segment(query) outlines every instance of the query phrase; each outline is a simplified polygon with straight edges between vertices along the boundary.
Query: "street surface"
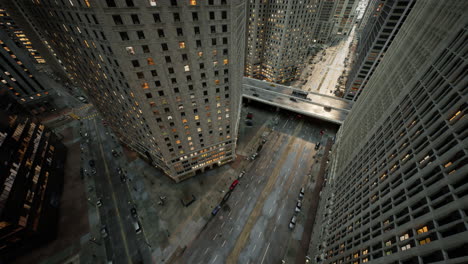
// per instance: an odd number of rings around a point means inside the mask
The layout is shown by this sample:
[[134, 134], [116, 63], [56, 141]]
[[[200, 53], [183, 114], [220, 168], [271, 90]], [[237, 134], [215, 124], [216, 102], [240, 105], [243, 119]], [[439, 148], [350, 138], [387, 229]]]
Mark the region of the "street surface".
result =
[[313, 63], [306, 66], [301, 75], [301, 80], [307, 80], [306, 84], [300, 84], [299, 81], [292, 85], [306, 91], [310, 91], [330, 95], [334, 94], [338, 81], [344, 70], [349, 70], [349, 63], [345, 64], [345, 60], [350, 54], [350, 45], [354, 38], [355, 32], [355, 27], [354, 27], [348, 37], [340, 41], [338, 45], [329, 47], [322, 51], [314, 58]]
[[[319, 168], [313, 157], [318, 153], [314, 148], [317, 142], [325, 144], [328, 135], [320, 136], [320, 131], [324, 128], [302, 118], [298, 118], [296, 114], [291, 115], [279, 114], [276, 119], [278, 120], [257, 158], [252, 161], [245, 161], [243, 168], [246, 172], [232, 193], [228, 201], [217, 214], [208, 223], [197, 239], [191, 242], [178, 263], [279, 263], [283, 259], [294, 259], [295, 253], [300, 246], [306, 216], [311, 202], [310, 198], [315, 185], [313, 178]], [[297, 222], [294, 229], [290, 230], [288, 225], [293, 215], [301, 186], [306, 188], [301, 212], [297, 214]]]

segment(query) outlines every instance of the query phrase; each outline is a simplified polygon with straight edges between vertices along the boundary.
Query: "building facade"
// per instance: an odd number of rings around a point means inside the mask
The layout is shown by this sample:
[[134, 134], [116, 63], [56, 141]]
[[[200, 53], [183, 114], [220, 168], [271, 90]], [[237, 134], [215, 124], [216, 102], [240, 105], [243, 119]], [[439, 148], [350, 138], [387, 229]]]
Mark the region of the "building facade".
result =
[[244, 60], [245, 4], [243, 0], [212, 0], [208, 1], [182, 0], [161, 1], [157, 0], [134, 1], [130, 0], [69, 0], [65, 1], [31, 1], [18, 3], [34, 22], [62, 62], [75, 84], [83, 88], [88, 96], [122, 141], [162, 170], [175, 181], [185, 180], [208, 167], [221, 165], [234, 159], [241, 91], [242, 65]]
[[335, 19], [334, 34], [338, 37], [345, 37], [349, 35], [352, 29], [355, 24], [357, 16], [356, 7], [357, 9], [360, 0], [339, 0], [336, 6], [335, 15]]
[[248, 15], [245, 74], [248, 77], [265, 80], [272, 82], [281, 83], [289, 82], [297, 78], [300, 74], [306, 59], [309, 46], [312, 40], [310, 32], [314, 22], [315, 16], [315, 0], [266, 1], [262, 0], [248, 0]]
[[333, 40], [334, 36], [333, 35], [335, 23], [335, 18], [334, 18], [338, 2], [333, 0], [316, 0], [316, 14], [315, 19], [312, 30], [312, 37], [313, 43], [325, 44], [329, 44]]
[[41, 124], [36, 122], [30, 116], [24, 116], [24, 108], [12, 99], [9, 94], [0, 93], [0, 157], [2, 161], [0, 165], [0, 261], [8, 263], [18, 256], [29, 250], [55, 238], [56, 229], [58, 220], [58, 212], [63, 183], [63, 171], [66, 155], [66, 147], [59, 141], [58, 137]]
[[380, 0], [376, 1], [371, 1], [369, 6], [366, 11], [370, 13], [363, 16], [368, 18], [363, 29], [359, 34], [355, 62], [350, 72], [346, 85], [344, 98], [355, 101], [358, 99], [362, 91], [366, 87], [367, 83], [389, 48], [416, 2], [416, 0], [391, 0], [389, 1]]
[[468, 31], [467, 3], [463, 1], [448, 1], [428, 0], [417, 1], [386, 54], [368, 82], [367, 86], [338, 133], [328, 170], [327, 183], [322, 192], [316, 222], [321, 224], [314, 227], [309, 255], [318, 263], [393, 263], [398, 264], [447, 263], [468, 263], [468, 123], [467, 116], [468, 106], [467, 47]]

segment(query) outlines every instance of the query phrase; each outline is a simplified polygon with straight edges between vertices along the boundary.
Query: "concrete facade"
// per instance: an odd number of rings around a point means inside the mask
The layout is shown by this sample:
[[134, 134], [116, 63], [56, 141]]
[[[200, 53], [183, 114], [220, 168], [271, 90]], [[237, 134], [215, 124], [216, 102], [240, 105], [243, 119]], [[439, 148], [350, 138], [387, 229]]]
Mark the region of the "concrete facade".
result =
[[349, 35], [355, 23], [357, 16], [356, 7], [357, 9], [360, 0], [339, 0], [336, 7], [335, 14], [335, 25], [334, 30], [335, 34], [339, 37], [345, 37]]
[[314, 263], [396, 263], [400, 264], [445, 263], [468, 263], [468, 212], [467, 208], [468, 200], [468, 146], [467, 93], [468, 79], [466, 73], [468, 48], [466, 44], [468, 19], [466, 15], [468, 4], [463, 1], [448, 1], [429, 0], [417, 1], [385, 55], [338, 133], [330, 162], [326, 186], [322, 192], [317, 222], [321, 224], [315, 226], [309, 252]]
[[316, 9], [317, 14], [315, 19], [312, 31], [313, 43], [325, 44], [329, 44], [333, 37], [333, 34], [335, 22], [334, 18], [338, 2], [333, 0], [318, 0], [316, 4]]
[[266, 80], [277, 83], [283, 83], [291, 81], [299, 76], [304, 65], [308, 51], [309, 45], [312, 41], [311, 32], [315, 17], [315, 0], [268, 1], [258, 0], [250, 0], [248, 6], [247, 44], [246, 54], [245, 76], [253, 78]]
[[172, 1], [70, 0], [61, 2], [44, 1], [22, 2], [18, 3], [57, 54], [75, 84], [85, 90], [89, 98], [112, 127], [121, 140], [162, 170], [175, 181], [181, 181], [208, 167], [224, 164], [234, 159], [241, 90], [242, 66], [244, 55], [245, 5], [243, 0], [229, 1], [222, 0], [210, 1]]
[[372, 75], [387, 51], [416, 2], [416, 0], [398, 0], [384, 1], [380, 0], [370, 2], [365, 15], [366, 21], [363, 30], [358, 33], [358, 42], [355, 62], [347, 80], [346, 88], [344, 98], [351, 100], [356, 101]]

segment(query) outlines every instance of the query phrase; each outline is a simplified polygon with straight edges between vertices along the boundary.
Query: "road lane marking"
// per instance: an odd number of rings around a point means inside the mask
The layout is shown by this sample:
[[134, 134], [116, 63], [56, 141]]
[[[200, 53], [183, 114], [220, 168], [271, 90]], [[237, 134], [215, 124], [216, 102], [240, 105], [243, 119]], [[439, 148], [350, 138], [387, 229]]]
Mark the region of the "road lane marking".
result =
[[270, 208], [269, 213], [270, 215], [273, 208]]
[[221, 228], [224, 226], [225, 222], [223, 222], [221, 226]]
[[226, 243], [226, 241], [225, 239], [222, 245], [223, 248]]
[[259, 239], [262, 233], [261, 231], [258, 236]]
[[213, 264], [215, 262], [218, 256], [219, 255], [216, 255], [212, 262]]
[[277, 232], [276, 231], [277, 226], [275, 225], [273, 232]]
[[233, 228], [231, 228], [229, 234], [231, 234], [233, 230]]
[[218, 234], [215, 234], [215, 235], [212, 240], [215, 240]]
[[204, 253], [203, 255], [206, 255], [207, 251], [208, 253], [209, 248], [207, 248]]
[[252, 252], [254, 252], [256, 248], [256, 243], [253, 248]]
[[281, 213], [280, 216], [279, 214], [277, 220], [279, 221], [281, 217]]
[[262, 259], [261, 264], [263, 264], [264, 260], [269, 248], [270, 242], [269, 242], [266, 249]]

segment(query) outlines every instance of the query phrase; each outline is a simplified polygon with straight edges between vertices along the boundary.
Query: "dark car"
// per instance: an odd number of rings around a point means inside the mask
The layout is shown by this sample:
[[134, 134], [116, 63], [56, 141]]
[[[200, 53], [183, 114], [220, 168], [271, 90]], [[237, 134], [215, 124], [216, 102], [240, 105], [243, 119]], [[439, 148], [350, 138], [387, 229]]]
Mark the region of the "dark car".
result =
[[126, 178], [125, 175], [121, 175], [120, 178], [122, 183], [125, 183], [126, 182]]
[[230, 187], [230, 190], [232, 190], [238, 185], [239, 181], [239, 179], [238, 181], [237, 179], [233, 181]]
[[298, 101], [294, 98], [290, 97], [289, 99], [294, 102], [296, 102]]
[[253, 124], [251, 120], [247, 120], [246, 122], [246, 126], [253, 126]]
[[318, 150], [320, 147], [320, 142], [317, 142], [315, 146], [315, 150]]
[[218, 213], [221, 208], [221, 207], [222, 206], [218, 205], [213, 209], [212, 214], [214, 216]]
[[107, 228], [104, 224], [104, 226], [102, 226], [100, 231], [101, 235], [103, 238], [107, 238], [108, 237], [108, 233]]
[[252, 119], [253, 118], [253, 114], [249, 112], [246, 117], [248, 119]]
[[119, 175], [123, 173], [122, 169], [123, 168], [119, 167], [117, 169]]
[[113, 153], [111, 154], [115, 157], [118, 157], [118, 153], [114, 150], [110, 151]]
[[130, 211], [131, 211], [131, 214], [133, 218], [137, 218], [137, 213], [136, 208], [132, 207]]
[[92, 167], [96, 166], [95, 165], [95, 161], [93, 160], [89, 160], [89, 165]]

